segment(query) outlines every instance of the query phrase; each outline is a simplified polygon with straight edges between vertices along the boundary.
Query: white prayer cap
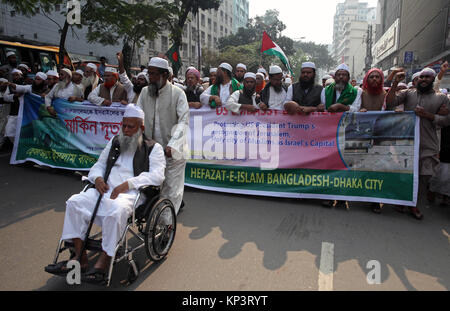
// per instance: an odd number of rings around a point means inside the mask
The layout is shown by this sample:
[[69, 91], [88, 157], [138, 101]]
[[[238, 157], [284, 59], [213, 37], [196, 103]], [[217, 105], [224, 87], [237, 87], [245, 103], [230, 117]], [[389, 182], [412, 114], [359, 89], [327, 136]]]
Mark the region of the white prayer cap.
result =
[[283, 72], [281, 68], [279, 66], [275, 65], [274, 66], [270, 66], [269, 71], [269, 73], [270, 75], [279, 74]]
[[13, 55], [15, 56], [16, 54], [12, 51], [8, 51], [10, 52], [7, 52], [6, 56], [7, 58]]
[[210, 81], [209, 77], [204, 77], [203, 80], [205, 82], [209, 82]]
[[117, 73], [117, 70], [113, 67], [106, 67], [105, 70], [105, 74], [106, 72]]
[[0, 78], [0, 82], [4, 83], [7, 82], [8, 82], [8, 80], [4, 78]]
[[82, 75], [85, 73], [81, 70], [79, 69], [74, 72], [75, 73]]
[[333, 70], [329, 72], [329, 75], [334, 76], [335, 76], [336, 72], [337, 71], [333, 71]]
[[240, 63], [236, 66], [236, 70], [238, 68], [243, 68], [241, 69], [247, 70], [247, 69], [246, 65], [245, 65], [241, 63]]
[[411, 82], [409, 82], [408, 85], [408, 89], [412, 88], [413, 87], [413, 83]]
[[210, 71], [210, 73], [216, 73], [217, 72], [217, 68], [211, 68]]
[[138, 74], [137, 77], [137, 78], [142, 76], [143, 77], [146, 79], [147, 83], [149, 83], [149, 78], [147, 74], [143, 72], [142, 72]]
[[168, 69], [170, 75], [172, 76], [173, 74], [173, 68], [169, 66]]
[[259, 72], [255, 75], [258, 76], [260, 76], [264, 81], [265, 77], [264, 74], [260, 72]]
[[331, 78], [329, 79], [325, 82], [325, 86], [328, 86], [336, 82], [335, 81], [333, 78]]
[[36, 77], [38, 77], [42, 79], [43, 80], [47, 80], [47, 76], [46, 74], [42, 72], [38, 72], [37, 74], [36, 72]]
[[439, 91], [443, 94], [447, 95], [448, 94], [448, 90], [446, 89], [442, 89]]
[[301, 66], [302, 70], [304, 68], [309, 68], [316, 69], [316, 67], [315, 63], [311, 62], [304, 62], [303, 64], [302, 62], [302, 68]]
[[398, 86], [399, 87], [408, 88], [407, 84], [403, 83], [399, 83]]
[[291, 83], [292, 85], [292, 79], [290, 78], [286, 78], [285, 81], [285, 83], [290, 85]]
[[420, 73], [420, 75], [424, 75], [436, 77], [437, 74], [436, 73], [432, 68], [424, 68]]
[[69, 75], [71, 77], [72, 77], [72, 73], [71, 70], [67, 69], [68, 68], [64, 68], [60, 70], [63, 71]]
[[149, 67], [154, 67], [162, 69], [169, 70], [169, 65], [168, 61], [162, 58], [156, 57], [152, 57], [154, 58], [151, 58], [149, 63], [148, 66]]
[[22, 71], [21, 71], [17, 69], [13, 69], [11, 72], [11, 74], [17, 73], [21, 75], [23, 75]]
[[50, 70], [47, 72], [47, 76], [53, 76], [59, 78], [59, 74], [55, 71], [54, 70]]
[[30, 71], [30, 68], [25, 64], [22, 64], [18, 65], [18, 68], [22, 67], [23, 68], [27, 70], [28, 71]]
[[251, 72], [249, 72], [244, 75], [244, 80], [248, 78], [250, 78], [256, 80], [256, 74]]
[[86, 66], [96, 71], [97, 71], [97, 66], [93, 63], [88, 63]]
[[263, 68], [259, 68], [257, 72], [260, 73], [268, 74], [267, 73], [267, 71]]
[[148, 73], [148, 69], [146, 68], [141, 72], [144, 73]]
[[332, 79], [332, 76], [330, 75], [326, 75], [321, 79], [324, 80]]
[[340, 70], [344, 70], [348, 72], [350, 75], [350, 68], [347, 66], [349, 65], [347, 65], [343, 63], [344, 64], [339, 65], [336, 69], [336, 72]]
[[124, 114], [123, 118], [138, 118], [144, 120], [145, 118], [145, 114], [143, 110], [139, 107], [133, 104], [130, 104], [126, 106], [125, 114]]
[[218, 67], [221, 68], [225, 69], [231, 72], [233, 71], [233, 69], [231, 65], [227, 63], [223, 63]]
[[195, 70], [197, 69], [193, 66], [191, 66], [187, 68], [186, 72], [187, 72], [192, 69], [196, 69]]
[[421, 72], [419, 72], [415, 73], [412, 77], [412, 79], [413, 81], [420, 76]]

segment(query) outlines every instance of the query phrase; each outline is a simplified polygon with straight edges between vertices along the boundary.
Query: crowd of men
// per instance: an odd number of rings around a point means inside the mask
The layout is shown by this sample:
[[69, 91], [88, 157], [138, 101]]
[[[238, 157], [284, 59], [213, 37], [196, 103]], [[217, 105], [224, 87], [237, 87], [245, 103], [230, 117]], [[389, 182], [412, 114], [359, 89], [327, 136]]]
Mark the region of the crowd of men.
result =
[[[245, 64], [238, 64], [234, 69], [229, 63], [222, 63], [216, 68], [211, 68], [209, 76], [204, 78], [196, 67], [189, 67], [181, 80], [173, 76], [173, 71], [165, 59], [156, 57], [136, 76], [129, 77], [125, 71], [122, 53], [117, 53], [118, 69], [105, 66], [101, 68], [94, 64], [89, 64], [82, 70], [71, 71], [65, 67], [59, 71], [37, 72], [34, 80], [27, 79], [30, 68], [23, 64], [17, 64], [14, 53], [7, 54], [8, 63], [1, 68], [4, 76], [0, 78], [0, 148], [6, 137], [14, 138], [19, 104], [18, 98], [25, 93], [33, 93], [45, 98], [45, 104], [50, 115], [57, 115], [52, 105], [54, 98], [62, 98], [72, 102], [88, 101], [98, 106], [109, 106], [113, 103], [134, 104], [142, 108], [145, 113], [154, 117], [145, 119], [146, 134], [162, 145], [168, 158], [166, 182], [172, 186], [167, 189], [179, 210], [181, 204], [185, 162], [182, 155], [189, 152], [184, 142], [172, 139], [177, 136], [171, 133], [173, 126], [179, 125], [178, 134], [183, 132], [182, 125], [189, 125], [189, 109], [224, 107], [235, 114], [260, 110], [284, 110], [291, 115], [299, 114], [306, 115], [316, 112], [361, 112], [390, 110], [401, 111], [413, 111], [421, 119], [420, 172], [420, 190], [431, 202], [437, 193], [442, 194], [445, 205], [450, 203], [450, 170], [449, 147], [450, 108], [448, 90], [439, 88], [448, 67], [448, 62], [443, 63], [439, 74], [429, 67], [413, 75], [410, 83], [406, 84], [406, 75], [402, 69], [395, 70], [386, 78], [380, 69], [374, 68], [368, 71], [360, 86], [352, 79], [350, 68], [345, 64], [339, 65], [336, 69], [320, 79], [321, 84], [317, 84], [316, 66], [312, 61], [301, 64], [301, 72], [298, 82], [293, 83], [292, 78], [276, 65], [270, 66], [268, 71], [261, 66], [256, 73], [248, 72]], [[408, 209], [417, 220], [424, 217], [418, 207]], [[346, 203], [335, 201], [326, 201], [323, 206], [332, 207]], [[380, 213], [382, 209], [381, 204], [373, 204], [373, 212]], [[407, 207], [400, 207], [398, 211], [407, 212]]]

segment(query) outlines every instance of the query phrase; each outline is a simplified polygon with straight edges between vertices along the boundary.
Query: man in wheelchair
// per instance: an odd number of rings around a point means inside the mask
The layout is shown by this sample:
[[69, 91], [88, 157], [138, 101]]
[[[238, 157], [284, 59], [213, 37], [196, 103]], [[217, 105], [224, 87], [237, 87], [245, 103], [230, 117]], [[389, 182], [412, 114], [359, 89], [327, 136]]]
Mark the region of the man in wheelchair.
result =
[[[101, 154], [97, 162], [89, 172], [88, 179], [95, 187], [79, 194], [73, 195], [66, 203], [66, 210], [62, 236], [63, 241], [72, 241], [75, 250], [76, 258], [80, 258], [80, 263], [84, 282], [99, 283], [105, 278], [106, 272], [115, 253], [116, 248], [125, 230], [140, 188], [147, 186], [160, 187], [164, 180], [166, 162], [162, 146], [156, 142], [147, 140], [144, 134], [144, 112], [134, 105], [128, 105], [124, 115], [120, 134], [111, 140]], [[102, 227], [102, 251], [94, 267], [86, 273], [88, 266], [88, 258], [85, 251], [80, 255], [91, 218], [100, 195], [103, 195], [95, 218], [94, 223]], [[67, 260], [45, 267], [47, 272], [58, 275], [62, 275], [70, 271], [67, 266]], [[105, 182], [104, 177], [110, 175]]]

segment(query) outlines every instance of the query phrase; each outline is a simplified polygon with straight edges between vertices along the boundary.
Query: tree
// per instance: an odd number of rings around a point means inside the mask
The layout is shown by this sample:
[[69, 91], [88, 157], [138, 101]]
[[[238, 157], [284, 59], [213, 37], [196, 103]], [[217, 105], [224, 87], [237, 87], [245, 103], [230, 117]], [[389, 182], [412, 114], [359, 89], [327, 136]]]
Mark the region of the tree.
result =
[[103, 3], [93, 5], [83, 16], [85, 25], [89, 28], [87, 36], [88, 42], [98, 42], [107, 45], [114, 45], [122, 39], [123, 45], [122, 52], [124, 56], [125, 69], [129, 71], [136, 48], [140, 48], [147, 40], [153, 40], [166, 24], [166, 20], [172, 16], [172, 12], [168, 11], [166, 5], [159, 3], [153, 5], [142, 3], [130, 4], [124, 1], [111, 2], [108, 0], [107, 5]]
[[300, 42], [298, 41], [294, 43], [295, 49], [301, 49], [305, 54], [307, 58], [307, 61], [311, 61], [315, 63], [317, 68], [321, 68], [328, 71], [336, 65], [335, 61], [329, 54], [327, 45], [317, 44], [313, 42]]
[[[183, 31], [185, 25], [189, 18], [189, 14], [191, 13], [194, 15], [198, 14], [199, 10], [207, 10], [212, 9], [217, 10], [221, 4], [223, 0], [175, 0], [170, 3], [161, 1], [156, 3], [166, 7], [167, 12], [174, 12], [173, 16], [168, 16], [166, 20], [171, 32], [170, 38], [176, 46], [180, 47], [182, 43], [182, 39]], [[177, 75], [177, 72], [174, 72], [174, 75]]]

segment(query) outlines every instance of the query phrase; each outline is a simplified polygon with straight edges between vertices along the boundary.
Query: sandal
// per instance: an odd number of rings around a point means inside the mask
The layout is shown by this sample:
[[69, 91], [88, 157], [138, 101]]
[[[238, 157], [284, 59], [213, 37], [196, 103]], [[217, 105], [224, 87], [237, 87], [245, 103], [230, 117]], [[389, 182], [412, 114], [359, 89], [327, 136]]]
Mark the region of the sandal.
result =
[[102, 285], [106, 283], [106, 271], [101, 269], [93, 268], [91, 270], [82, 276], [82, 282], [86, 282], [86, 283], [98, 285]]
[[[45, 267], [45, 272], [56, 275], [61, 276], [67, 275], [72, 269], [68, 269], [67, 267], [68, 261], [66, 260], [67, 261], [63, 261], [56, 264], [51, 264]], [[82, 273], [86, 272], [87, 268], [88, 267], [81, 267], [81, 271]]]
[[411, 207], [410, 209], [410, 213], [418, 220], [422, 220], [424, 217], [423, 215], [417, 207]]

